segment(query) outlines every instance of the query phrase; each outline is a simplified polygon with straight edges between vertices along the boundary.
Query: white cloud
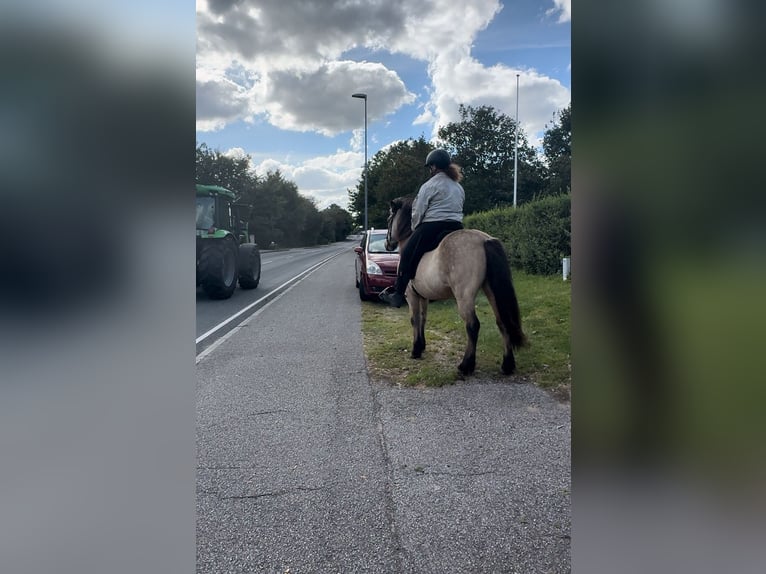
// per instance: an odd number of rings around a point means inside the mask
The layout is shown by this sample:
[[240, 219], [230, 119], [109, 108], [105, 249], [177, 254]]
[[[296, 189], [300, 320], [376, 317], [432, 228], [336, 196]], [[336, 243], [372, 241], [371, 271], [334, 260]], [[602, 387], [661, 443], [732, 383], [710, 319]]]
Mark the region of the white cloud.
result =
[[[397, 74], [379, 63], [339, 61], [343, 53], [358, 46], [383, 49], [403, 26], [407, 15], [404, 8], [411, 0], [372, 0], [350, 2], [346, 0], [326, 0], [322, 2], [306, 2], [301, 0], [201, 0], [197, 4], [197, 61], [198, 75], [232, 76], [233, 67], [250, 72], [251, 85], [239, 84], [247, 91], [248, 107], [239, 109], [239, 114], [215, 115], [202, 106], [202, 115], [214, 115], [216, 122], [206, 117], [204, 125], [220, 128], [228, 123], [260, 116], [278, 128], [296, 131], [312, 131], [330, 136], [355, 128], [359, 122], [358, 110], [349, 103], [351, 93], [364, 90], [377, 95], [369, 101], [368, 116], [372, 122], [415, 100]], [[224, 101], [232, 100], [229, 93]]]
[[463, 47], [467, 51], [478, 33], [487, 27], [494, 17], [503, 7], [498, 0], [474, 0], [468, 3], [461, 0], [407, 0], [401, 4], [407, 16], [403, 26], [392, 35], [390, 44], [392, 49], [422, 60], [433, 61], [441, 56], [447, 51], [457, 46]]
[[[347, 0], [324, 0], [320, 2], [307, 2], [303, 0], [209, 0], [206, 6], [197, 5], [198, 50], [224, 52], [260, 67], [273, 68], [310, 69], [338, 57], [345, 51], [358, 45], [382, 49], [396, 31], [403, 28], [414, 3], [410, 0], [369, 0], [362, 2], [351, 2]], [[427, 1], [418, 6], [426, 7]]]
[[380, 119], [404, 105], [413, 102], [416, 96], [409, 92], [396, 73], [377, 63], [346, 61], [334, 61], [323, 65], [311, 72], [303, 73], [290, 70], [270, 72], [264, 91], [265, 108], [272, 124], [283, 129], [298, 131], [315, 131], [330, 137], [359, 125], [360, 111], [357, 106], [352, 105], [350, 94], [356, 92], [372, 92], [376, 96], [368, 98], [367, 105], [368, 122]]
[[297, 185], [300, 193], [314, 198], [320, 210], [325, 208], [334, 203], [348, 210], [348, 189], [356, 186], [362, 174], [362, 168], [364, 161], [364, 153], [338, 150], [335, 154], [310, 158], [297, 162], [292, 162], [288, 159], [278, 160], [271, 158], [262, 161], [254, 167], [258, 175], [263, 176], [267, 173], [279, 170], [284, 177]]
[[294, 69], [264, 69], [254, 72], [239, 62], [232, 63], [227, 69], [219, 70], [208, 58], [209, 67], [197, 67], [197, 110], [198, 130], [205, 131], [219, 129], [237, 120], [252, 121], [258, 114], [278, 128], [295, 131], [312, 131], [330, 136], [353, 129], [359, 124], [361, 102], [353, 106], [350, 95], [358, 91], [375, 95], [367, 100], [368, 122], [381, 120], [402, 106], [413, 102], [415, 98], [395, 72], [378, 63], [369, 62], [341, 61], [328, 62], [309, 71]]
[[[359, 112], [349, 101], [349, 94], [360, 91], [375, 95], [368, 99], [368, 121], [374, 122], [415, 101], [415, 95], [409, 91], [396, 72], [379, 63], [337, 60], [345, 51], [358, 46], [401, 53], [427, 63], [433, 86], [428, 92], [429, 99], [414, 124], [430, 124], [435, 134], [437, 127], [455, 119], [459, 103], [494, 106], [507, 115], [515, 105], [515, 71], [503, 66], [486, 67], [470, 56], [472, 42], [504, 6], [497, 0], [387, 0], [307, 2], [296, 0], [210, 0], [198, 3], [198, 74], [216, 76], [216, 84], [203, 84], [198, 90], [198, 118], [201, 129], [217, 129], [236, 120], [251, 120], [258, 115], [280, 129], [315, 132], [330, 136], [358, 127]], [[544, 78], [530, 69], [521, 78], [530, 104], [525, 111], [525, 128], [537, 131], [568, 99], [568, 91], [556, 80]], [[560, 20], [571, 17], [570, 0], [554, 0], [555, 7], [548, 12], [561, 12]]]
[[359, 128], [352, 131], [352, 136], [349, 142], [350, 148], [355, 151], [364, 151], [364, 139], [365, 133], [363, 128]]
[[224, 155], [233, 159], [244, 159], [247, 155], [244, 149], [240, 147], [233, 147], [223, 152], [223, 156]]
[[553, 0], [554, 7], [546, 11], [546, 15], [555, 15], [557, 12], [559, 15], [558, 22], [560, 23], [571, 22], [571, 0]]
[[197, 106], [200, 123], [208, 129], [215, 129], [237, 120], [247, 120], [260, 113], [272, 124], [283, 129], [317, 132], [330, 136], [358, 126], [358, 113], [348, 103], [350, 93], [361, 91], [376, 95], [368, 100], [368, 121], [379, 120], [416, 99], [396, 73], [379, 63], [338, 61], [344, 52], [358, 46], [401, 53], [423, 61], [432, 61], [453, 45], [469, 47], [478, 32], [487, 26], [502, 7], [497, 0], [477, 0], [467, 4], [459, 0], [387, 0], [306, 2], [299, 0], [209, 0], [197, 3], [198, 35], [198, 76], [212, 75], [236, 83], [232, 69], [251, 71], [247, 84], [238, 82], [239, 90], [218, 90], [221, 99], [206, 98]]
[[232, 121], [249, 116], [249, 98], [246, 90], [237, 84], [225, 78], [202, 80], [198, 78], [196, 85], [196, 108], [197, 130], [202, 131], [209, 131], [219, 129]]
[[[466, 35], [463, 42], [447, 43], [429, 62], [429, 73], [431, 77], [430, 98], [414, 123], [432, 125], [432, 135], [435, 139], [439, 127], [460, 119], [458, 111], [460, 104], [475, 106], [487, 105], [512, 118], [516, 118], [516, 74], [519, 74], [519, 120], [532, 145], [539, 145], [546, 123], [550, 122], [552, 113], [566, 106], [570, 100], [570, 92], [560, 81], [543, 75], [532, 69], [514, 69], [502, 64], [486, 66], [471, 56], [471, 42], [476, 32], [486, 26], [484, 18], [494, 16], [498, 10], [492, 11], [492, 1], [474, 4], [485, 8], [467, 16], [466, 20], [473, 23], [473, 33]], [[569, 6], [569, 0], [555, 0], [560, 4]]]
[[518, 75], [519, 122], [533, 145], [539, 145], [546, 123], [550, 122], [552, 112], [566, 106], [570, 100], [569, 91], [556, 80], [546, 77], [532, 70], [515, 70], [500, 64], [488, 68], [467, 55], [453, 68], [443, 65], [435, 65], [433, 74], [434, 92], [430, 107], [426, 112], [435, 118], [433, 137], [435, 137], [438, 127], [459, 120], [459, 104], [475, 106], [489, 105], [515, 120], [517, 89], [516, 73]]

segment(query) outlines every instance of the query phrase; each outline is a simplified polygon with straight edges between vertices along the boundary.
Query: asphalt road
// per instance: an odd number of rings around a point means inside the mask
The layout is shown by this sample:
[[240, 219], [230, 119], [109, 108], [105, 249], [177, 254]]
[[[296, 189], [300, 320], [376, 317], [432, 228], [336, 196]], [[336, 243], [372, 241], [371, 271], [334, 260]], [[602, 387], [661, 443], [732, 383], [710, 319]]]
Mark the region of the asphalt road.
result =
[[[260, 310], [203, 355], [197, 366], [198, 520], [198, 573], [329, 573], [336, 572], [425, 573], [557, 573], [570, 571], [570, 409], [539, 389], [501, 377], [496, 381], [474, 380], [441, 389], [400, 389], [368, 379], [361, 338], [360, 303], [353, 281], [353, 245], [346, 252], [328, 261]], [[404, 314], [402, 328], [410, 330]]]
[[[212, 342], [266, 303], [271, 298], [285, 288], [285, 283], [290, 281], [326, 258], [351, 249], [357, 242], [346, 241], [324, 246], [309, 248], [298, 248], [286, 250], [261, 252], [261, 279], [257, 288], [252, 290], [244, 290], [237, 287], [229, 300], [211, 300], [199, 286], [196, 296], [196, 320], [197, 352], [201, 351]], [[222, 326], [213, 333], [209, 332], [234, 315], [247, 307], [251, 307], [234, 322]], [[353, 281], [354, 272], [353, 267], [349, 274]]]

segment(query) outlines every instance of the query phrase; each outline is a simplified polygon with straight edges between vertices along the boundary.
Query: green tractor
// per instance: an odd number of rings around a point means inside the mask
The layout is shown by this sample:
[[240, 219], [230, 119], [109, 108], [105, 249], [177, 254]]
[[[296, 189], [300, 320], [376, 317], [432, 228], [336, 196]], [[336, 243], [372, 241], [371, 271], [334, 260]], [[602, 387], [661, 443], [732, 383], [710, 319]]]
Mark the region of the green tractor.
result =
[[236, 204], [237, 197], [234, 192], [219, 186], [196, 184], [196, 282], [211, 299], [226, 299], [231, 297], [236, 287], [237, 279], [242, 289], [255, 289], [260, 282], [261, 262], [259, 250], [252, 236], [248, 232], [250, 206]]

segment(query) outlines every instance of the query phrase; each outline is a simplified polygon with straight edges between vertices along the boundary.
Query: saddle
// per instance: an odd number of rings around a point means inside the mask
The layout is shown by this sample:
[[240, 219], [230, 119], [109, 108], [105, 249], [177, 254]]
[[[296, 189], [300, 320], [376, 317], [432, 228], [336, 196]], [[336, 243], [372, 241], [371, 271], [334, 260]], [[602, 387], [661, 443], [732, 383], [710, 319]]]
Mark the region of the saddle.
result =
[[438, 246], [443, 240], [446, 236], [458, 230], [443, 230], [436, 238], [436, 244], [437, 248]]

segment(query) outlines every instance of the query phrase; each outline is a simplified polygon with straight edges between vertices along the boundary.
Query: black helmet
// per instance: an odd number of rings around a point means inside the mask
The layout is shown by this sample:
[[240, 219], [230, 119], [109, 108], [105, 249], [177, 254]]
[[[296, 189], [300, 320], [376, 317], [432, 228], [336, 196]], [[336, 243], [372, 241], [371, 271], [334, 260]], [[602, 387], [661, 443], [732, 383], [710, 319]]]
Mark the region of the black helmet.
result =
[[433, 165], [440, 169], [446, 169], [450, 165], [451, 161], [450, 155], [446, 150], [442, 149], [435, 149], [429, 153], [426, 159], [425, 166]]

